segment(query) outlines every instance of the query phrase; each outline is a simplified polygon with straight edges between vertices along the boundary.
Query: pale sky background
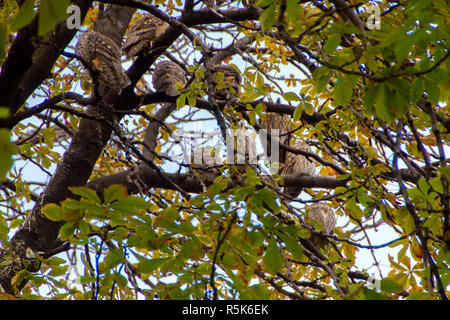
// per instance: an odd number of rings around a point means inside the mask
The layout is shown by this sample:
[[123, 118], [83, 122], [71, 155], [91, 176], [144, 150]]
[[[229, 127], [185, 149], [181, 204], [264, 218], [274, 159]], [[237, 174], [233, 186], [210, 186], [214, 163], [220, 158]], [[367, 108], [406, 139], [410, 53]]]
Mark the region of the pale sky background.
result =
[[[364, 270], [374, 274], [375, 278], [379, 278], [378, 270], [374, 266], [374, 262], [371, 251], [367, 249], [358, 249], [356, 256], [355, 270], [363, 271]], [[372, 245], [379, 245], [390, 241], [399, 237], [389, 226], [383, 224], [375, 229], [371, 229], [367, 232], [370, 238]], [[23, 161], [16, 161], [14, 165], [17, 168], [22, 168], [22, 176], [25, 181], [37, 181], [47, 183], [49, 178], [38, 168], [29, 161], [25, 167]], [[388, 259], [388, 253], [396, 259], [398, 248], [388, 248], [377, 249], [373, 250], [379, 263], [383, 276], [386, 277], [390, 269], [390, 265]], [[289, 77], [289, 74], [293, 73], [297, 79], [303, 77], [299, 70], [280, 65], [281, 71], [280, 73], [271, 72], [272, 76], [280, 76]], [[242, 70], [252, 65], [237, 56], [235, 56], [231, 62], [235, 64]], [[217, 129], [216, 120], [208, 121], [202, 124], [203, 129]], [[279, 84], [286, 92], [291, 91], [296, 92], [300, 91], [300, 87], [287, 87], [281, 80]], [[174, 172], [178, 170], [178, 165], [172, 164], [168, 164], [163, 166], [165, 170]], [[338, 219], [338, 226], [344, 226], [348, 221], [347, 217], [341, 216]], [[30, 107], [39, 103], [43, 100], [31, 98], [28, 101]], [[211, 114], [205, 111], [198, 112], [198, 117], [212, 117]], [[219, 136], [211, 140], [211, 145], [215, 146], [220, 138]], [[187, 130], [196, 129], [194, 125], [188, 125], [183, 129]], [[84, 92], [78, 87], [71, 88], [71, 91]], [[230, 39], [225, 36], [224, 47], [227, 45]], [[188, 107], [187, 105], [184, 110], [178, 111], [178, 115], [182, 114]], [[201, 57], [198, 52], [194, 56], [197, 60]], [[40, 119], [38, 122], [32, 119], [27, 121], [34, 123], [40, 123]], [[146, 75], [147, 80], [151, 85], [150, 75]], [[54, 172], [55, 164], [48, 170]], [[399, 188], [394, 184], [392, 188], [395, 191]], [[302, 199], [306, 199], [305, 192], [302, 192]], [[362, 240], [360, 244], [368, 244], [366, 240]], [[281, 97], [281, 102], [288, 103], [283, 100]], [[275, 101], [279, 96], [274, 96]], [[123, 66], [129, 66], [128, 62]], [[63, 253], [60, 257], [66, 257]], [[168, 279], [171, 283], [174, 279]], [[31, 203], [30, 208], [32, 207], [33, 203]], [[71, 51], [67, 48], [66, 51]], [[12, 230], [11, 234], [15, 233]]]

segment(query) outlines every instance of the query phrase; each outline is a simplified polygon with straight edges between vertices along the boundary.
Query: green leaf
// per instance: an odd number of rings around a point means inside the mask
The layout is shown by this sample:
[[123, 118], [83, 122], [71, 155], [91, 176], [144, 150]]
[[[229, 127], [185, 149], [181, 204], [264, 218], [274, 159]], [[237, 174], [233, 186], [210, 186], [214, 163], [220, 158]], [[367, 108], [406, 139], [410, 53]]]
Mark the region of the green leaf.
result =
[[213, 196], [218, 194], [227, 188], [228, 183], [225, 181], [221, 181], [223, 182], [211, 184], [208, 188], [208, 194]]
[[411, 96], [411, 101], [414, 105], [422, 97], [424, 89], [424, 83], [423, 78], [419, 77], [417, 77], [412, 87]]
[[298, 3], [298, 0], [287, 0], [286, 3], [286, 12], [288, 20], [293, 22], [297, 24], [300, 12], [301, 12], [302, 6], [301, 7]]
[[12, 166], [13, 162], [12, 155], [17, 152], [16, 146], [11, 142], [10, 137], [10, 133], [8, 129], [1, 128], [0, 131], [0, 152], [1, 156], [0, 167], [0, 181], [2, 181]]
[[148, 209], [148, 205], [146, 201], [144, 199], [137, 197], [127, 197], [127, 198], [119, 200], [116, 201], [111, 204], [111, 208], [127, 215], [136, 215], [145, 210]]
[[384, 294], [379, 293], [374, 290], [368, 289], [369, 288], [364, 288], [364, 294], [365, 300], [386, 300], [386, 296], [382, 295]]
[[410, 35], [406, 35], [399, 40], [395, 46], [394, 53], [395, 51], [396, 60], [398, 63], [402, 63], [407, 56], [412, 47], [414, 43], [414, 38]]
[[114, 201], [125, 198], [128, 195], [127, 190], [124, 185], [112, 185], [108, 187], [107, 187], [104, 192], [104, 199], [106, 203], [111, 203]]
[[326, 55], [328, 55], [335, 51], [335, 50], [340, 43], [341, 41], [341, 35], [338, 33], [336, 33], [329, 37], [325, 44], [323, 48], [325, 56]]
[[302, 260], [304, 256], [303, 251], [302, 251], [298, 241], [283, 233], [279, 233], [279, 235], [281, 239], [286, 245], [287, 250], [292, 253], [293, 258], [299, 261], [301, 261]]
[[277, 203], [276, 203], [274, 194], [268, 189], [267, 188], [263, 188], [256, 193], [256, 196], [264, 202], [269, 208], [271, 210], [276, 213], [280, 211], [280, 208]]
[[46, 217], [52, 221], [59, 221], [64, 220], [64, 218], [65, 214], [63, 212], [61, 207], [60, 206], [53, 203], [51, 203], [44, 206], [41, 211]]
[[105, 266], [110, 269], [115, 267], [116, 266], [120, 263], [124, 261], [122, 250], [118, 249], [112, 249], [107, 255], [105, 259]]
[[[6, 26], [2, 25], [0, 25], [0, 63], [2, 62], [5, 57], [6, 48], [7, 38], [7, 30]], [[6, 108], [0, 108], [0, 109], [4, 109], [9, 110]], [[6, 117], [2, 117], [0, 114], [0, 118], [4, 118]]]
[[393, 293], [397, 293], [401, 291], [403, 289], [401, 285], [392, 279], [388, 278], [385, 278], [380, 281], [381, 286], [381, 290], [385, 292]]
[[298, 121], [301, 117], [303, 112], [303, 107], [304, 109], [303, 103], [302, 103], [298, 105], [294, 111], [293, 115], [293, 119], [294, 121]]
[[96, 191], [87, 187], [69, 187], [69, 190], [74, 194], [80, 196], [89, 200], [100, 205], [101, 201], [96, 192]]
[[375, 107], [377, 115], [385, 122], [392, 122], [395, 118], [395, 114], [394, 109], [395, 106], [392, 100], [392, 96], [393, 96], [392, 92], [386, 83], [382, 82], [384, 83], [379, 84], [377, 90], [375, 100]]
[[265, 265], [267, 269], [271, 274], [275, 274], [280, 271], [283, 264], [284, 260], [279, 247], [278, 247], [275, 239], [271, 238], [268, 245], [267, 250], [263, 258], [264, 265]]
[[75, 230], [75, 223], [71, 222], [67, 222], [69, 223], [65, 223], [60, 229], [59, 232], [60, 240], [63, 241], [69, 240], [69, 239], [73, 237]]
[[65, 19], [67, 14], [66, 12], [67, 8], [70, 4], [70, 0], [41, 0], [39, 8], [38, 34], [38, 36], [44, 36], [48, 33], [61, 21]]
[[189, 106], [195, 107], [196, 105], [196, 95], [194, 91], [192, 91], [188, 93], [187, 96]]
[[300, 97], [298, 97], [298, 95], [296, 93], [292, 92], [287, 92], [282, 95], [285, 100], [288, 101], [301, 101]]
[[334, 91], [334, 99], [336, 103], [336, 104], [344, 106], [349, 102], [353, 94], [353, 88], [356, 83], [358, 79], [356, 76], [352, 75], [346, 75], [338, 74], [337, 79], [337, 80]]
[[419, 188], [423, 194], [427, 194], [430, 188], [429, 184], [426, 181], [423, 177], [421, 177], [418, 182], [418, 186]]
[[264, 9], [268, 7], [273, 3], [277, 1], [275, 0], [260, 0], [256, 3], [256, 7], [257, 6], [263, 9]]
[[182, 250], [181, 248], [180, 256], [183, 258], [189, 259], [193, 259], [195, 260], [200, 258], [204, 255], [204, 251], [202, 249], [201, 243], [199, 240], [195, 239], [188, 239], [183, 245]]
[[26, 26], [31, 23], [36, 13], [33, 9], [34, 8], [35, 0], [26, 0], [20, 8], [19, 12], [15, 15], [11, 23], [10, 27], [11, 31], [19, 30], [20, 29]]
[[264, 30], [273, 27], [277, 19], [276, 10], [278, 4], [275, 0], [268, 8], [264, 10], [259, 19], [261, 24], [261, 29]]
[[186, 104], [186, 94], [182, 94], [177, 98], [176, 102], [177, 108], [181, 108], [185, 106]]

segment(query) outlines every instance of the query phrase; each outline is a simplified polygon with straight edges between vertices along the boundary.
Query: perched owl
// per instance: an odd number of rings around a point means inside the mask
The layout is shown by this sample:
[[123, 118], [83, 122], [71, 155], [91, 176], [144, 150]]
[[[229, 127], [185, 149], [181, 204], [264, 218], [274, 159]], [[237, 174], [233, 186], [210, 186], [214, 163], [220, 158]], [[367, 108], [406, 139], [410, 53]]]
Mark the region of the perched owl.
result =
[[[289, 145], [290, 143], [290, 135], [286, 134], [291, 131], [290, 120], [290, 115], [283, 115], [276, 113], [272, 112], [268, 112], [265, 119], [259, 123], [261, 129], [267, 130], [267, 144], [263, 141], [262, 146], [268, 157], [271, 157], [271, 139], [270, 135], [274, 135], [278, 134], [280, 144]], [[286, 151], [279, 147], [279, 158], [278, 162], [284, 163]]]
[[[309, 219], [317, 222], [322, 225], [322, 232], [327, 235], [332, 235], [336, 226], [337, 220], [334, 211], [327, 205], [322, 203], [316, 202], [311, 205], [310, 208]], [[320, 248], [323, 248], [329, 241], [325, 238], [321, 237], [317, 235], [311, 234], [311, 240], [314, 244]]]
[[[231, 66], [225, 65], [219, 65], [215, 67], [214, 72], [216, 81], [215, 86], [215, 91], [214, 95], [217, 100], [225, 100], [236, 99], [239, 95], [240, 90], [241, 76], [239, 72]], [[223, 74], [223, 83], [220, 84], [221, 88], [219, 90], [217, 87], [217, 78], [219, 75], [219, 73]]]
[[97, 32], [93, 31], [85, 34], [78, 41], [76, 48], [76, 54], [82, 58], [96, 74], [98, 81], [107, 87], [112, 87], [118, 94], [131, 83], [129, 79], [123, 70], [121, 64], [121, 53], [120, 49], [113, 40]]
[[[295, 154], [288, 152], [285, 157], [284, 163], [280, 173], [282, 175], [301, 174], [313, 176], [315, 175], [315, 161], [311, 159], [311, 160], [300, 154]], [[298, 197], [302, 191], [302, 187], [285, 187], [285, 193], [294, 198]], [[300, 141], [293, 145], [293, 148], [310, 152], [312, 151], [310, 147], [306, 144]]]
[[128, 58], [131, 58], [139, 54], [143, 49], [150, 48], [153, 41], [154, 41], [165, 31], [168, 26], [169, 25], [151, 14], [145, 14], [143, 17], [137, 20], [131, 25], [127, 35], [126, 43], [123, 45], [122, 49]]
[[152, 82], [154, 89], [158, 92], [163, 92], [170, 96], [177, 96], [181, 93], [176, 89], [176, 83], [180, 82], [182, 86], [186, 83], [186, 79], [185, 72], [179, 65], [169, 60], [165, 60], [158, 63], [155, 68], [152, 78]]

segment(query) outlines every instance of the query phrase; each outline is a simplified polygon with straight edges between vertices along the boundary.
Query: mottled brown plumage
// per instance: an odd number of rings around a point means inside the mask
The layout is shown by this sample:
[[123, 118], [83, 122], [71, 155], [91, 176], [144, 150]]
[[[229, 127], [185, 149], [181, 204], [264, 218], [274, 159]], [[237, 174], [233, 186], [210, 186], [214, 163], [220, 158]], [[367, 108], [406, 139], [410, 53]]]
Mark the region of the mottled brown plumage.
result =
[[82, 58], [88, 65], [90, 69], [94, 71], [99, 82], [100, 83], [108, 87], [112, 87], [119, 95], [122, 90], [130, 84], [130, 80], [124, 72], [121, 65], [121, 53], [120, 49], [114, 41], [107, 37], [97, 32], [93, 31], [85, 34], [78, 41], [76, 48], [76, 54]]
[[182, 87], [186, 82], [185, 72], [180, 66], [173, 62], [168, 60], [166, 60], [158, 63], [155, 68], [152, 78], [152, 82], [154, 89], [158, 92], [163, 92], [170, 96], [176, 96], [181, 93], [176, 89], [176, 85], [179, 81]]
[[128, 58], [131, 58], [139, 54], [143, 50], [151, 47], [151, 44], [165, 31], [168, 26], [168, 24], [156, 17], [151, 14], [145, 14], [143, 17], [137, 20], [131, 25], [127, 34], [127, 38], [126, 42], [123, 46], [122, 49]]
[[[268, 157], [271, 157], [271, 135], [279, 136], [279, 144], [290, 145], [290, 135], [286, 134], [291, 131], [290, 120], [291, 119], [289, 115], [282, 115], [277, 113], [271, 112], [266, 113], [266, 118], [259, 123], [261, 129], [267, 130], [267, 144], [262, 140], [262, 146]], [[285, 159], [286, 152], [283, 148], [279, 148], [279, 163], [284, 163]]]
[[[239, 95], [240, 91], [241, 77], [240, 73], [232, 67], [227, 65], [219, 65], [214, 68], [215, 84], [215, 90], [214, 95], [216, 99], [221, 100], [227, 100], [236, 99]], [[218, 81], [218, 77], [223, 75], [223, 81]], [[218, 84], [221, 88], [216, 88]]]
[[[328, 235], [332, 235], [336, 226], [337, 220], [334, 212], [328, 205], [321, 203], [317, 202], [310, 205], [309, 220], [317, 222], [321, 224], [322, 228], [321, 230], [323, 234]], [[329, 242], [325, 237], [321, 237], [317, 235], [313, 234], [311, 236], [311, 240], [314, 244], [320, 248], [322, 248]]]
[[[315, 161], [310, 158], [311, 160], [300, 154], [296, 154], [289, 152], [286, 155], [281, 171], [281, 175], [305, 174], [303, 175], [315, 176]], [[302, 187], [286, 187], [284, 192], [293, 198], [298, 197], [302, 191]], [[293, 145], [293, 148], [309, 152], [312, 152], [311, 148], [306, 144], [300, 141]]]

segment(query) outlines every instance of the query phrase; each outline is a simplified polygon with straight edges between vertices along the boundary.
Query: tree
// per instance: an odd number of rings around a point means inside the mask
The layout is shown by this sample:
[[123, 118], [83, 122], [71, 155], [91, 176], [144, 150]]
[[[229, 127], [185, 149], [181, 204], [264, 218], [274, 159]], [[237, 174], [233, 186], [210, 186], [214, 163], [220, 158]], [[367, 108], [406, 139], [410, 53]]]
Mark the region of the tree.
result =
[[[252, 1], [164, 1], [112, 0], [106, 1], [2, 0], [0, 97], [2, 165], [0, 232], [0, 282], [4, 298], [111, 299], [145, 298], [158, 299], [448, 299], [450, 278], [449, 139], [449, 9], [445, 1], [323, 1], [261, 0], [252, 5]], [[217, 141], [224, 142], [228, 131], [244, 126], [258, 130], [268, 112], [290, 116], [289, 144], [279, 143], [279, 151], [302, 155], [316, 164], [317, 175], [279, 175], [277, 170], [267, 170], [267, 162], [237, 164], [222, 163], [196, 167], [172, 152], [182, 145], [180, 131], [196, 123], [209, 123], [209, 128], [218, 129]], [[122, 54], [122, 67], [130, 84], [122, 90], [112, 90], [98, 72], [74, 52], [78, 40], [83, 33], [95, 31], [122, 46], [130, 25], [147, 12], [164, 22], [167, 28], [136, 56], [129, 58]], [[177, 84], [175, 96], [151, 90], [151, 78], [156, 62], [169, 59], [185, 69], [187, 82]], [[312, 203], [327, 203], [339, 219], [333, 234], [321, 232], [323, 226], [307, 218]], [[224, 73], [214, 72], [216, 65], [226, 65], [240, 71], [240, 95]], [[357, 265], [357, 254], [370, 251], [376, 271]], [[389, 271], [381, 270], [378, 253], [381, 248], [389, 249]], [[303, 188], [300, 197], [293, 198], [283, 192], [285, 186]], [[373, 240], [377, 229], [386, 227], [388, 238]], [[326, 246], [316, 247], [311, 237], [328, 239]], [[296, 149], [294, 143], [302, 141], [312, 148]], [[232, 94], [217, 95], [225, 89]]]

